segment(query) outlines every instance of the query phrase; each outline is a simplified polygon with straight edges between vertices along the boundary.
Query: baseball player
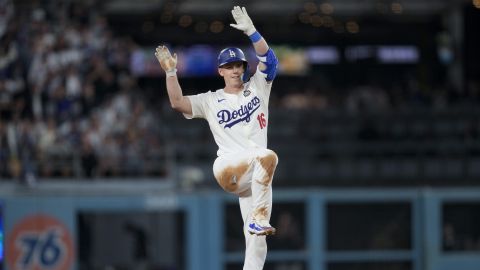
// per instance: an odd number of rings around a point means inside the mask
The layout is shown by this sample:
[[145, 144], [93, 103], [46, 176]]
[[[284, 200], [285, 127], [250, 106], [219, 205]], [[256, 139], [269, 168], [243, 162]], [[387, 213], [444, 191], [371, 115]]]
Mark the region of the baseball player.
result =
[[275, 234], [275, 228], [269, 224], [272, 207], [272, 178], [278, 162], [278, 158], [275, 152], [267, 148], [267, 133], [269, 114], [268, 108], [270, 92], [277, 68], [277, 58], [264, 39], [255, 28], [244, 7], [235, 6], [231, 12], [236, 23], [231, 26], [244, 32], [251, 40], [259, 61], [255, 73], [252, 77], [248, 78], [248, 63], [243, 52], [238, 48], [227, 48], [221, 51], [218, 56], [218, 72], [225, 82], [225, 88], [189, 96], [184, 96], [176, 74], [177, 54], [172, 55], [165, 46], [157, 46], [155, 54], [162, 68], [166, 74], [166, 85], [169, 98], [172, 108], [182, 113], [187, 119], [202, 118], [207, 120], [215, 141], [218, 146], [217, 157], [213, 165], [213, 173], [218, 183], [225, 191], [238, 195], [241, 212], [244, 224], [244, 233], [246, 241], [246, 250], [243, 270], [262, 270], [267, 252], [267, 246], [265, 236]]

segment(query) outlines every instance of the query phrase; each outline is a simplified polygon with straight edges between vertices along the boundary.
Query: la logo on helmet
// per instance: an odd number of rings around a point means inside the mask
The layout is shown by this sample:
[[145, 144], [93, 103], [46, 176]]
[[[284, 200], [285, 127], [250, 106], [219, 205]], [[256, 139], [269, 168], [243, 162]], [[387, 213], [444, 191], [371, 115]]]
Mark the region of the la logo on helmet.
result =
[[230, 50], [229, 49], [229, 53], [230, 57], [236, 57], [236, 55], [234, 51]]

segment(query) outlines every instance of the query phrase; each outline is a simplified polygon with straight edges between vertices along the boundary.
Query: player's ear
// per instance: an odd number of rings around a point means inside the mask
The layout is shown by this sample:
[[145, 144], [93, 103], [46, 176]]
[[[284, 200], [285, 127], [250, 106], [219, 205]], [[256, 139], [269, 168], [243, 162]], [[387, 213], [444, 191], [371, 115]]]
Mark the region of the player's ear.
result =
[[224, 76], [223, 71], [223, 69], [222, 68], [218, 68], [218, 74], [223, 77]]

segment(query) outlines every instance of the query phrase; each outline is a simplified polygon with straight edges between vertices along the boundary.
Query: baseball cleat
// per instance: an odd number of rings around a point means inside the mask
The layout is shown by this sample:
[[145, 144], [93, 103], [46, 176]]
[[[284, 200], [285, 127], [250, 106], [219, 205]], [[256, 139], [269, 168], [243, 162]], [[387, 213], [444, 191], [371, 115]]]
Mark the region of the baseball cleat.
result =
[[251, 234], [253, 234], [261, 236], [266, 235], [273, 235], [276, 233], [276, 229], [266, 222], [261, 222], [251, 221], [248, 226], [248, 232]]

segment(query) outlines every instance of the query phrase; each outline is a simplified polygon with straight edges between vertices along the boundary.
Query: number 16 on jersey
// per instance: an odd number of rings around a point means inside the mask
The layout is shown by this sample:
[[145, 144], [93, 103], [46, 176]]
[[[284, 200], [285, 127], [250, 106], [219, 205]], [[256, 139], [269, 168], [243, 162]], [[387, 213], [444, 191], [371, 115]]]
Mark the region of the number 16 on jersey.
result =
[[264, 113], [262, 113], [258, 115], [257, 118], [258, 121], [261, 129], [265, 128], [267, 124]]

